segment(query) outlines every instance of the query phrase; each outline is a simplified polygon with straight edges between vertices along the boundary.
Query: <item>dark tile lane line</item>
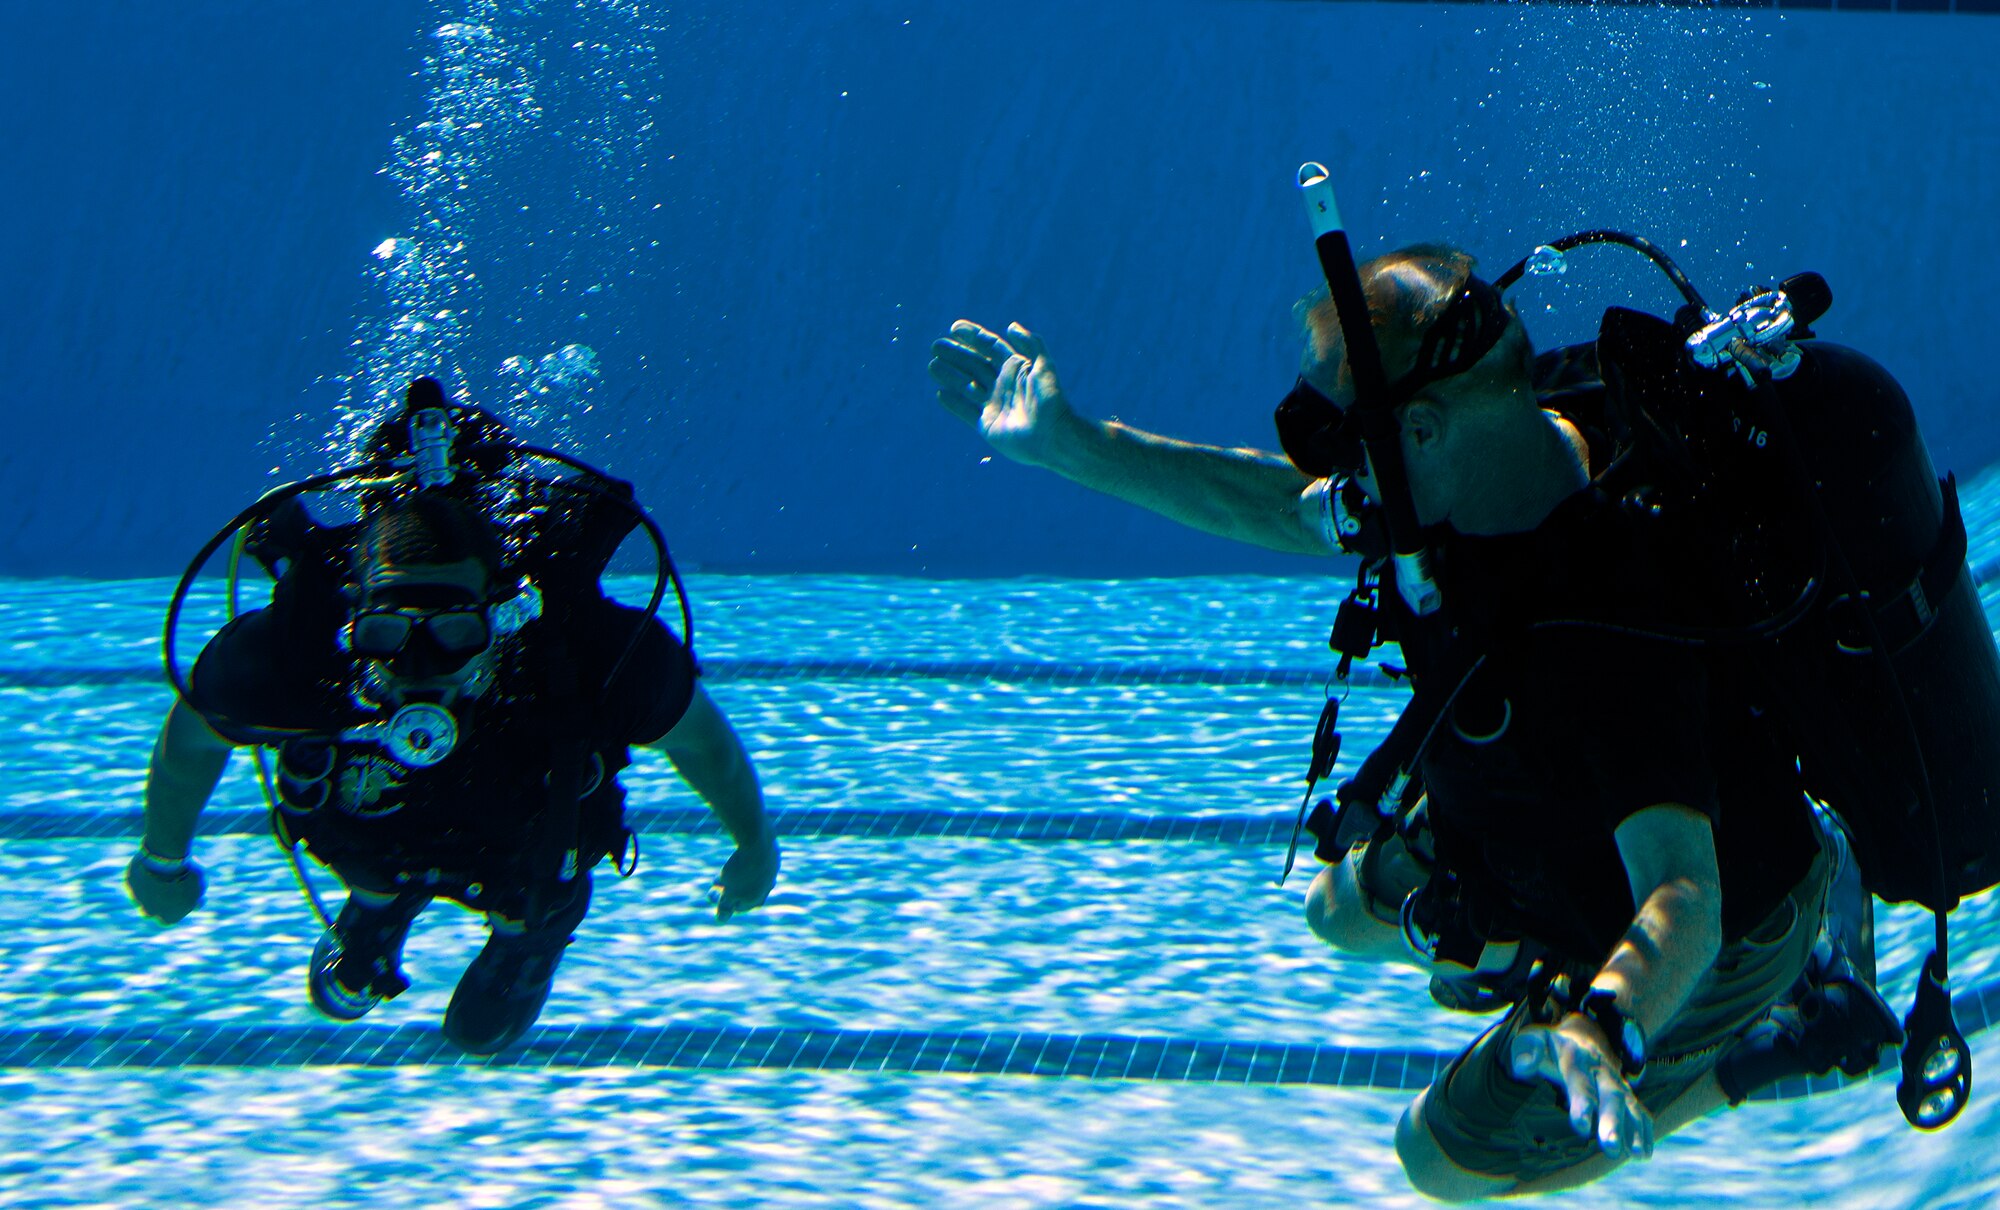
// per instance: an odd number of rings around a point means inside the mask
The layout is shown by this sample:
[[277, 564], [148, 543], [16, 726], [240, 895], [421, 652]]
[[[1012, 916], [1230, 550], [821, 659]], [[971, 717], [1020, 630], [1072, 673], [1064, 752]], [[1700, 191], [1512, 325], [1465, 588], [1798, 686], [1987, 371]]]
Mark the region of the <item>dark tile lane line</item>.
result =
[[[1313, 1085], [1409, 1092], [1425, 1087], [1452, 1060], [1449, 1052], [1109, 1035], [1068, 1035], [776, 1027], [636, 1026], [616, 1024], [544, 1025], [507, 1053], [482, 1059], [460, 1054], [432, 1026], [365, 1027], [221, 1025], [58, 1027], [0, 1030], [0, 1069], [310, 1068], [483, 1066], [492, 1068], [774, 1070], [851, 1071], [907, 1075], [958, 1074], [1254, 1086]], [[1860, 1081], [1836, 1075], [1784, 1081], [1752, 1099], [1793, 1099]], [[1960, 993], [1955, 1003], [1970, 1035], [1987, 1027], [1979, 1005], [2000, 995], [2000, 984]], [[1893, 1056], [1861, 1080], [1897, 1071]]]
[[[926, 837], [994, 838], [1015, 841], [1098, 841], [1156, 840], [1233, 845], [1273, 845], [1287, 843], [1296, 814], [1226, 815], [1183, 817], [1128, 813], [1057, 811], [820, 809], [793, 808], [772, 811], [772, 823], [780, 836], [791, 838], [857, 837], [871, 839]], [[142, 818], [139, 812], [40, 811], [0, 813], [0, 840], [75, 840], [137, 837]], [[720, 825], [705, 808], [630, 808], [626, 819], [636, 831], [651, 835], [721, 835]], [[199, 832], [205, 836], [258, 835], [269, 832], [267, 812], [252, 808], [210, 810], [203, 815]]]

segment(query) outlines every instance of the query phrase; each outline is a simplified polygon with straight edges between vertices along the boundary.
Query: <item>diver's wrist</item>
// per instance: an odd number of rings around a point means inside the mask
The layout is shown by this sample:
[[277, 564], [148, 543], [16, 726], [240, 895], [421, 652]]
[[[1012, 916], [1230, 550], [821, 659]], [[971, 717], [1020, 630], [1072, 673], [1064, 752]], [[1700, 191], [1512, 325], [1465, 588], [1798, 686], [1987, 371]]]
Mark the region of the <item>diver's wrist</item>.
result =
[[139, 845], [139, 862], [149, 872], [162, 877], [176, 877], [186, 872], [191, 864], [189, 856], [185, 851], [177, 857], [161, 852], [143, 837]]
[[759, 805], [754, 818], [738, 821], [724, 820], [724, 825], [736, 847], [745, 850], [771, 847], [775, 842], [775, 834], [768, 815]]
[[1032, 441], [1017, 444], [1008, 453], [1016, 462], [1049, 470], [1071, 479], [1091, 474], [1091, 464], [1102, 460], [1109, 436], [1108, 422], [1086, 419], [1064, 405], [1053, 410], [1035, 426], [1039, 431]]
[[1636, 1019], [1627, 1015], [1618, 1004], [1615, 992], [1609, 988], [1592, 987], [1583, 998], [1573, 1016], [1589, 1023], [1605, 1044], [1607, 1052], [1619, 1065], [1623, 1074], [1629, 1079], [1636, 1079], [1645, 1069], [1647, 1058], [1647, 1039], [1644, 1029]]

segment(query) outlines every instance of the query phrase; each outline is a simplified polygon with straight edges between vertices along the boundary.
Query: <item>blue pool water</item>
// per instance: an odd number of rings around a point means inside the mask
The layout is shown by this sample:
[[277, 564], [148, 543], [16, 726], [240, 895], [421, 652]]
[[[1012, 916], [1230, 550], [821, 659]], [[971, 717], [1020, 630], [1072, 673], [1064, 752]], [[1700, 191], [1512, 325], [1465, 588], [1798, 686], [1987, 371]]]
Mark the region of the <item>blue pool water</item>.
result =
[[[1822, 334], [1876, 355], [1908, 388], [1941, 469], [2000, 459], [1984, 359], [1991, 321], [1952, 274], [1986, 233], [2000, 190], [1997, 0], [1724, 0], [1679, 4], [1310, 4], [1247, 0], [1016, 0], [1010, 6], [618, 0], [348, 0], [341, 4], [0, 5], [0, 157], [27, 186], [0, 192], [9, 436], [1, 445], [0, 700], [0, 1207], [1185, 1207], [1416, 1206], [1391, 1145], [1408, 1098], [1486, 1022], [1436, 1009], [1416, 974], [1343, 960], [1309, 937], [1299, 911], [1313, 863], [1275, 886], [1330, 658], [1324, 636], [1344, 583], [1267, 575], [1311, 564], [1218, 542], [1007, 462], [932, 402], [925, 346], [956, 317], [1029, 324], [1051, 341], [1078, 412], [1219, 445], [1272, 445], [1269, 409], [1297, 369], [1291, 302], [1319, 279], [1293, 180], [1302, 159], [1329, 163], [1362, 256], [1433, 238], [1465, 245], [1491, 273], [1566, 231], [1617, 226], [1666, 245], [1714, 299], [1817, 268], [1839, 297]], [[644, 854], [634, 879], [605, 878], [537, 1030], [501, 1061], [461, 1061], [435, 1030], [453, 983], [483, 938], [470, 914], [434, 907], [407, 947], [411, 991], [348, 1028], [319, 1020], [304, 995], [316, 923], [269, 835], [248, 760], [237, 759], [206, 815], [207, 905], [171, 931], [140, 920], [122, 892], [148, 754], [170, 697], [157, 671], [158, 622], [179, 562], [212, 527], [275, 482], [339, 463], [415, 374], [635, 483], [686, 560], [710, 688], [753, 753], [786, 851], [781, 883], [762, 910], [717, 925], [704, 898], [727, 847], [665, 762], [644, 754], [626, 777]], [[2000, 1111], [1983, 1074], [1964, 1117], [1935, 1137], [1905, 1127], [1886, 1079], [1802, 1088], [1690, 1127], [1646, 1163], [1549, 1205], [1896, 1208], [2000, 1205]], [[1541, 347], [1589, 338], [1606, 305], [1677, 306], [1650, 268], [1607, 252], [1512, 295]], [[2000, 897], [1986, 894], [1953, 917], [1955, 989], [1985, 1073], [2000, 1012]], [[1345, 709], [1344, 775], [1387, 732], [1404, 695], [1364, 673]], [[1878, 943], [1885, 996], [1903, 1010], [1930, 921], [1885, 908]], [[1966, 487], [1974, 570], [2000, 584], [2000, 478]], [[205, 582], [188, 616], [186, 656], [222, 618], [222, 593]]]
[[[1273, 886], [1323, 673], [1328, 580], [927, 582], [859, 577], [693, 577], [710, 688], [750, 747], [785, 835], [785, 874], [765, 909], [718, 926], [702, 898], [725, 845], [687, 824], [694, 801], [660, 761], [628, 772], [634, 814], [650, 820], [638, 875], [606, 883], [536, 1032], [512, 1065], [459, 1064], [433, 1033], [455, 977], [482, 939], [470, 914], [434, 907], [407, 952], [413, 990], [345, 1031], [320, 1023], [304, 1000], [304, 964], [317, 928], [254, 812], [260, 800], [247, 760], [231, 766], [198, 849], [212, 880], [206, 907], [171, 932], [136, 918], [118, 885], [146, 757], [168, 694], [149, 673], [166, 582], [11, 581], [0, 593], [0, 906], [0, 1100], [0, 1205], [370, 1206], [381, 1200], [475, 1206], [1294, 1206], [1300, 1199], [1415, 1206], [1392, 1153], [1393, 1124], [1429, 1061], [1470, 1041], [1485, 1020], [1436, 1010], [1415, 974], [1344, 961], [1309, 938], [1299, 909], [1310, 868]], [[1739, 1205], [1981, 1206], [2000, 1193], [1985, 1157], [2000, 1132], [1989, 1095], [1937, 1137], [1910, 1132], [1880, 1079], [1803, 1099], [1753, 1105], [1686, 1130], [1648, 1163], [1554, 1204], [1664, 1207], [1719, 1196]], [[1954, 917], [1956, 987], [1975, 990], [2000, 977], [2000, 908], [1986, 895]], [[1879, 941], [1887, 996], [1901, 1008], [1927, 936], [1927, 917], [1892, 909]], [[1345, 769], [1380, 738], [1400, 699], [1393, 687], [1355, 689]], [[1969, 492], [1976, 564], [1994, 555], [1992, 481]], [[1184, 823], [1161, 839], [1087, 840], [1161, 816]], [[1128, 1063], [1134, 1047], [1165, 1042], [1174, 1061]], [[210, 589], [189, 621], [197, 637], [221, 606]]]

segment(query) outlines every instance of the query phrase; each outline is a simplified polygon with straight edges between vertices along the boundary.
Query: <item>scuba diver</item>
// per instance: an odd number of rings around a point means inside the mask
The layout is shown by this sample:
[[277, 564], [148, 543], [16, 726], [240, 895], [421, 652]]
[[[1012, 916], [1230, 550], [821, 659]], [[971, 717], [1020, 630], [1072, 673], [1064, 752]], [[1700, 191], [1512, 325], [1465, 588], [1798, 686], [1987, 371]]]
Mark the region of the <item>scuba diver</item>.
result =
[[[409, 987], [399, 961], [412, 923], [435, 898], [485, 914], [491, 936], [455, 986], [442, 1032], [467, 1053], [494, 1054], [517, 1040], [542, 1012], [558, 963], [591, 904], [593, 867], [607, 855], [629, 876], [639, 858], [618, 778], [636, 744], [663, 753], [736, 841], [711, 893], [719, 920], [762, 904], [776, 882], [780, 858], [753, 767], [726, 718], [699, 685], [686, 600], [657, 528], [622, 483], [568, 457], [524, 444], [479, 409], [449, 404], [434, 379], [415, 380], [403, 411], [376, 428], [361, 464], [274, 490], [238, 517], [194, 559], [168, 613], [166, 667], [179, 692], [152, 755], [145, 792], [144, 835], [124, 879], [142, 915], [171, 926], [202, 902], [205, 876], [190, 854], [197, 821], [235, 746], [255, 746], [279, 841], [296, 859], [298, 843], [341, 878], [349, 896], [316, 945], [308, 972], [310, 1002], [331, 1020], [353, 1021]], [[207, 643], [186, 679], [174, 659], [175, 627], [190, 584], [211, 555], [231, 538], [276, 578], [269, 605], [235, 616]], [[654, 540], [661, 570], [644, 611], [605, 597], [597, 578], [623, 538], [642, 524]], [[356, 493], [361, 519], [341, 526], [315, 523], [300, 497], [325, 490]], [[681, 639], [654, 616], [670, 577], [682, 604]], [[549, 462], [572, 474], [537, 473]]]
[[[1944, 1126], [1969, 1094], [1970, 1054], [1950, 1020], [1942, 914], [2000, 879], [2000, 820], [1984, 805], [2000, 787], [2000, 664], [1969, 579], [1953, 484], [1935, 479], [1905, 398], [1885, 371], [1856, 352], [1809, 338], [1832, 296], [1812, 274], [1718, 312], [1646, 241], [1596, 231], [1557, 241], [1489, 285], [1461, 250], [1424, 244], [1355, 267], [1321, 170], [1307, 193], [1328, 288], [1301, 303], [1302, 373], [1276, 414], [1285, 455], [1199, 445], [1076, 416], [1036, 335], [959, 321], [932, 349], [939, 401], [1004, 453], [1203, 530], [1284, 551], [1359, 554], [1360, 575], [1333, 625], [1340, 678], [1378, 642], [1396, 642], [1414, 697], [1388, 739], [1309, 820], [1323, 868], [1306, 895], [1307, 923], [1326, 942], [1356, 957], [1415, 960], [1446, 1008], [1507, 1013], [1415, 1100], [1397, 1130], [1398, 1154], [1418, 1190], [1448, 1201], [1567, 1188], [1598, 1178], [1683, 1124], [1794, 1075], [1872, 1071], [1886, 1048], [1906, 1041], [1898, 1100], [1914, 1125]], [[1538, 356], [1502, 291], [1527, 274], [1562, 270], [1565, 252], [1603, 241], [1639, 248], [1666, 269], [1690, 301], [1671, 321], [1614, 308], [1595, 342]], [[1874, 991], [1871, 894], [1936, 910], [1939, 942], [1902, 1028]], [[1338, 755], [1338, 697], [1330, 696], [1316, 736], [1305, 806]]]

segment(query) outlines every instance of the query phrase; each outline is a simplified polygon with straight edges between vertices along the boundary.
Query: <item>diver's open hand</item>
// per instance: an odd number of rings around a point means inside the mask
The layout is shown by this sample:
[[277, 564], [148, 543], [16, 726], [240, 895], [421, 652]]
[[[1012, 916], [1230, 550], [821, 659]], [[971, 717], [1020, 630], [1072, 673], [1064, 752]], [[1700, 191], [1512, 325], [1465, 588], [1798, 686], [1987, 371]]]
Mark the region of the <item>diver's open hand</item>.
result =
[[724, 866], [710, 892], [710, 900], [714, 903], [717, 921], [724, 921], [734, 914], [748, 911], [763, 904], [775, 885], [780, 866], [780, 851], [774, 839], [767, 835], [760, 840], [740, 845]]
[[205, 879], [201, 868], [191, 860], [174, 873], [163, 873], [142, 854], [136, 854], [127, 867], [123, 879], [128, 893], [142, 915], [162, 925], [172, 925], [184, 918], [203, 902], [205, 891]]
[[960, 319], [953, 323], [947, 335], [933, 342], [929, 373], [936, 385], [939, 402], [958, 419], [977, 427], [983, 410], [992, 398], [1002, 367], [1016, 352], [1001, 336], [971, 321]]
[[1523, 1081], [1545, 1079], [1566, 1096], [1571, 1124], [1580, 1137], [1595, 1138], [1602, 1153], [1615, 1158], [1651, 1158], [1654, 1139], [1654, 1121], [1623, 1077], [1619, 1061], [1594, 1021], [1572, 1013], [1555, 1026], [1527, 1025], [1514, 1040], [1510, 1061], [1514, 1077]]
[[1010, 324], [1004, 337], [969, 321], [958, 320], [947, 336], [934, 343], [930, 370], [941, 404], [955, 415], [978, 428], [994, 449], [1011, 459], [1028, 465], [1049, 466], [1056, 458], [1055, 446], [1077, 419], [1067, 403], [1043, 342], [1019, 324]]

